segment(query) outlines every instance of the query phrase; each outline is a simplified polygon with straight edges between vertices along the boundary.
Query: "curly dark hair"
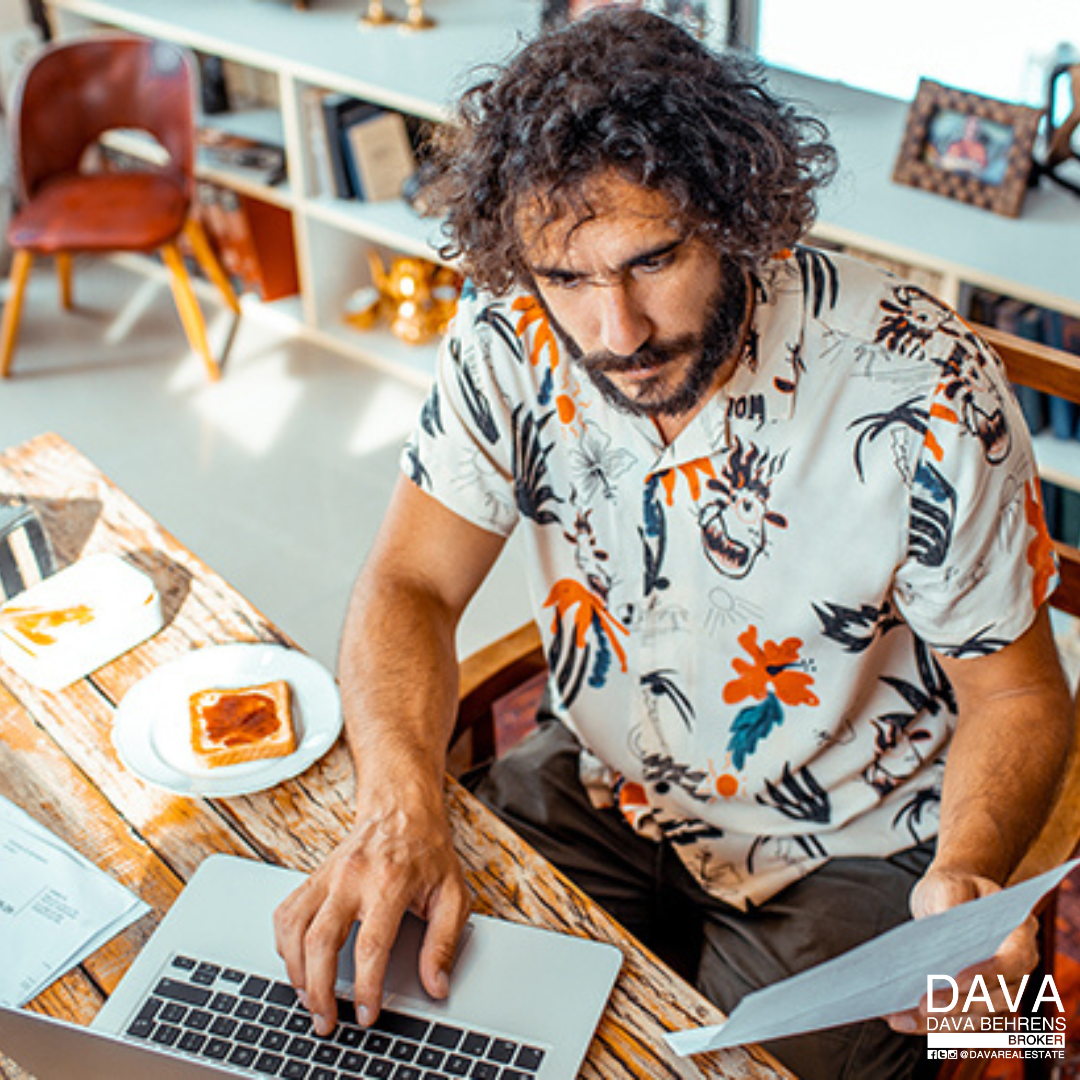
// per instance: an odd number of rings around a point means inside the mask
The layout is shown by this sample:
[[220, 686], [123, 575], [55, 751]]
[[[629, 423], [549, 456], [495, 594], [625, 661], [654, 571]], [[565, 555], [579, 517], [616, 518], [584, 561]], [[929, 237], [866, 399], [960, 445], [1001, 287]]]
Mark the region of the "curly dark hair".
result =
[[815, 191], [834, 174], [837, 160], [824, 125], [767, 92], [758, 64], [743, 55], [712, 52], [676, 24], [652, 13], [617, 6], [599, 9], [561, 29], [540, 35], [462, 96], [455, 121], [440, 128], [425, 167], [425, 202], [446, 217], [444, 257], [459, 258], [478, 286], [497, 293], [532, 283], [519, 240], [519, 212], [537, 200], [552, 220], [570, 211], [588, 214], [583, 188], [597, 175], [613, 169], [629, 181], [665, 194], [687, 227], [705, 236], [728, 260], [751, 272], [804, 235], [816, 215]]

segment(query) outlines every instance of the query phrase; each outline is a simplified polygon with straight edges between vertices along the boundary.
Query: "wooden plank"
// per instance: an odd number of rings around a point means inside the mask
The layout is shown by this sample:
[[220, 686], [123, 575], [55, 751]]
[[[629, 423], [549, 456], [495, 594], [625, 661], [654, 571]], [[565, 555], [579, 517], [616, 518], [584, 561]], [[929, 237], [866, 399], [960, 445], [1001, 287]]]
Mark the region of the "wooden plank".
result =
[[1002, 330], [980, 324], [973, 324], [973, 329], [994, 348], [1001, 358], [1011, 381], [1054, 395], [1080, 402], [1080, 356], [1040, 343], [1027, 340]]

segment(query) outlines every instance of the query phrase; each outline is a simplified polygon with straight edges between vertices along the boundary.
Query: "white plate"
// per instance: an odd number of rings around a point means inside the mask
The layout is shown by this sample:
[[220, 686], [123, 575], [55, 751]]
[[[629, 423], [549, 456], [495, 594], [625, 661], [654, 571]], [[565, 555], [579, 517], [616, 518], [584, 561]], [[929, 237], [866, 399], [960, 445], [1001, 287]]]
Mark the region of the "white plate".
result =
[[[112, 733], [113, 742], [122, 763], [147, 782], [178, 794], [229, 797], [261, 791], [301, 773], [329, 750], [343, 727], [340, 700], [334, 677], [319, 662], [296, 650], [269, 644], [238, 643], [208, 647], [192, 652], [155, 670], [130, 689], [119, 705]], [[199, 690], [257, 685], [279, 679], [290, 683], [298, 749], [288, 756], [209, 769], [198, 762], [190, 746], [189, 697]]]

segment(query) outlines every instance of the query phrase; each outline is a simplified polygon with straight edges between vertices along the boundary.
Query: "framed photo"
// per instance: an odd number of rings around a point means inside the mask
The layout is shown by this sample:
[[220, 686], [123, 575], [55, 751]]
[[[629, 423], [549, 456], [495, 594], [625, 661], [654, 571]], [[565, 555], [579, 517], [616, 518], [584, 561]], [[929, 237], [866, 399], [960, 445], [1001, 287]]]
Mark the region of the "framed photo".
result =
[[543, 0], [541, 11], [541, 24], [544, 29], [552, 28], [575, 20], [594, 8], [617, 5], [633, 8], [644, 8], [659, 13], [679, 23], [700, 39], [705, 36], [710, 21], [709, 0]]
[[1019, 215], [1033, 165], [1033, 149], [1042, 111], [976, 95], [922, 79], [908, 115], [903, 142], [892, 178], [898, 182], [920, 188], [1011, 217]]

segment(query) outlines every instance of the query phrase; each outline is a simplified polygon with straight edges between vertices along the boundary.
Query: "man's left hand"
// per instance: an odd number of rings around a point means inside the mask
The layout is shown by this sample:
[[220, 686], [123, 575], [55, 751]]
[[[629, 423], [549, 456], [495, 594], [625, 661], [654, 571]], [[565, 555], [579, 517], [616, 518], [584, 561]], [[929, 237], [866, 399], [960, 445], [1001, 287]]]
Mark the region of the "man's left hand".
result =
[[[936, 1017], [954, 1016], [978, 1017], [1010, 1011], [1006, 996], [1015, 1001], [1024, 977], [1032, 971], [1038, 962], [1039, 953], [1037, 940], [1038, 924], [1035, 916], [1030, 916], [1006, 938], [992, 957], [966, 969], [956, 977], [958, 992], [956, 1008], [948, 1012], [935, 1012]], [[911, 910], [916, 919], [946, 910], [959, 904], [999, 891], [1001, 887], [987, 877], [931, 868], [912, 891]], [[928, 1032], [929, 1000], [925, 995], [917, 1007], [884, 1018], [895, 1031], [913, 1034], [924, 1034]], [[968, 995], [976, 976], [981, 976], [986, 990], [985, 994], [980, 990], [971, 1001], [971, 1007], [963, 1012]], [[937, 990], [936, 1001], [939, 1007], [950, 999], [951, 987]]]

